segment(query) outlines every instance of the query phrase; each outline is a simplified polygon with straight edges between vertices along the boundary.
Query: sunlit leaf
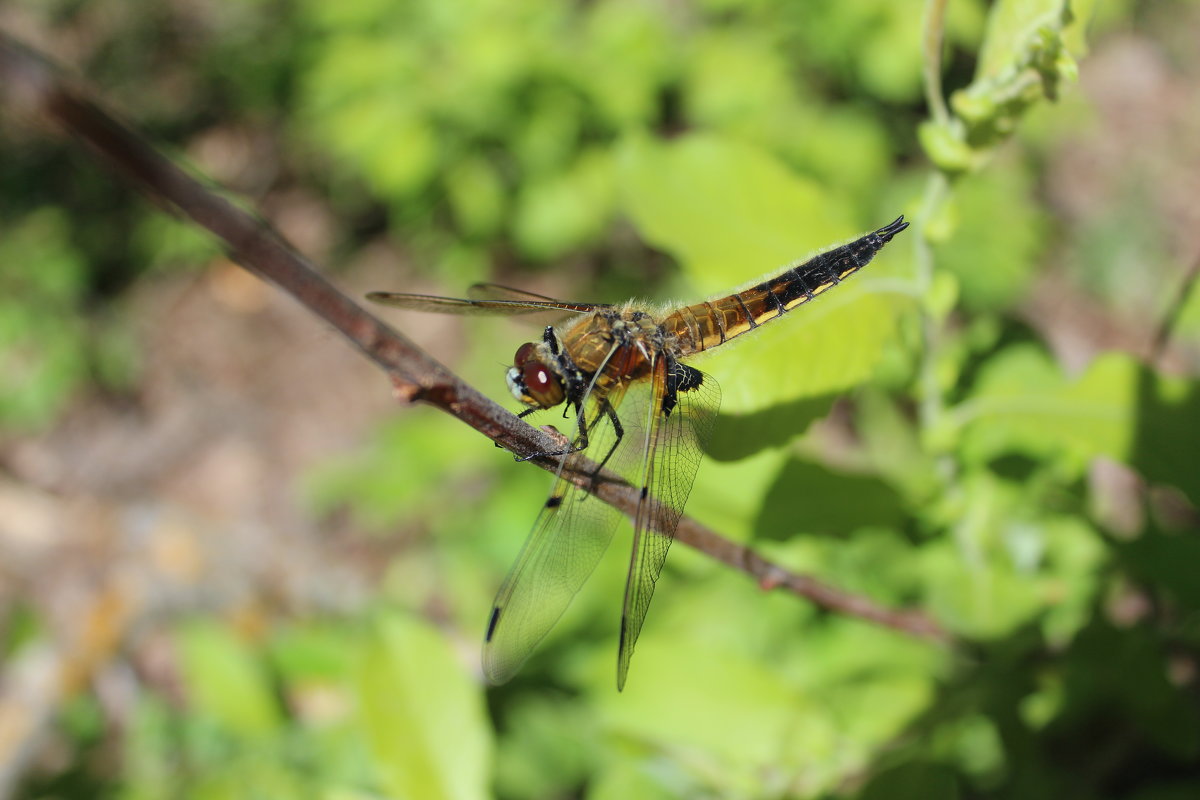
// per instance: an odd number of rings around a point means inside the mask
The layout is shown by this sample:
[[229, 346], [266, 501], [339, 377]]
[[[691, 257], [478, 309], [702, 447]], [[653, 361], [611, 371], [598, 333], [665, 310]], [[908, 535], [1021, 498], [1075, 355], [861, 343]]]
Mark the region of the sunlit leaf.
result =
[[486, 236], [494, 233], [499, 227], [506, 207], [505, 189], [495, 169], [483, 158], [465, 158], [452, 166], [447, 175], [447, 190], [458, 224], [465, 233], [471, 236]]
[[1064, 0], [1002, 0], [994, 4], [989, 14], [986, 35], [981, 51], [976, 73], [979, 78], [995, 77], [1025, 57], [1025, 51], [1036, 37], [1039, 28], [1053, 29], [1060, 25], [1063, 15], [1069, 4]]
[[[698, 751], [714, 767], [726, 792], [753, 788], [755, 769], [771, 762], [809, 732], [804, 726], [809, 701], [766, 666], [724, 649], [706, 648], [680, 635], [666, 639], [664, 635], [641, 638], [629, 681], [623, 693], [603, 697], [603, 718], [610, 729], [651, 746]], [[824, 741], [821, 749], [832, 747], [832, 741]]]
[[963, 450], [975, 459], [993, 457], [1006, 452], [1023, 452], [1038, 456], [1057, 455], [1066, 457], [1079, 467], [1099, 454], [1128, 460], [1133, 444], [1138, 367], [1130, 357], [1115, 353], [1102, 355], [1078, 378], [1069, 380], [1049, 358], [1031, 346], [1016, 346], [994, 357], [984, 368], [977, 387], [954, 414], [963, 428]]
[[[1078, 53], [1082, 48], [1082, 36], [1079, 32], [1087, 21], [1074, 14], [1067, 0], [1003, 0], [994, 5], [989, 13], [988, 26], [974, 82], [951, 96], [951, 105], [960, 120], [966, 123], [965, 139], [979, 151], [994, 146], [1014, 131], [1018, 120], [1033, 105], [1047, 99], [1056, 100], [1062, 84], [1077, 79], [1078, 71], [1072, 50]], [[1086, 3], [1083, 10], [1090, 11], [1091, 3]]]
[[608, 222], [613, 210], [614, 198], [611, 155], [606, 151], [597, 149], [582, 153], [570, 169], [542, 179], [532, 179], [525, 185], [517, 199], [514, 235], [525, 253], [534, 258], [547, 259], [562, 255], [597, 235]]
[[264, 666], [255, 653], [226, 627], [212, 623], [196, 623], [185, 627], [176, 635], [189, 701], [197, 713], [210, 717], [233, 734], [244, 736], [265, 736], [276, 732], [282, 723], [280, 711], [270, 686]]
[[425, 800], [465, 800], [488, 797], [492, 740], [484, 709], [482, 686], [469, 675], [439, 633], [409, 617], [394, 616], [379, 620], [364, 651], [357, 681], [361, 717], [380, 778], [389, 795], [401, 798], [421, 798]]
[[632, 797], [641, 800], [672, 800], [681, 796], [681, 786], [668, 784], [662, 777], [655, 775], [649, 766], [643, 767], [633, 761], [624, 759], [612, 762], [604, 767], [588, 786], [586, 800], [627, 800]]
[[755, 278], [761, 273], [855, 233], [846, 206], [831, 202], [818, 185], [788, 170], [783, 164], [757, 148], [711, 135], [697, 134], [661, 144], [644, 138], [628, 139], [621, 153], [622, 204], [645, 239], [673, 253], [702, 291], [718, 291]]
[[957, 223], [950, 238], [938, 246], [939, 264], [952, 271], [960, 284], [962, 301], [972, 309], [989, 310], [1006, 307], [1022, 295], [1039, 264], [1039, 255], [1048, 229], [1047, 220], [1034, 203], [1032, 178], [1019, 162], [965, 177], [957, 183], [950, 203], [954, 204]]
[[775, 109], [790, 102], [794, 91], [790, 85], [789, 65], [782, 53], [775, 52], [766, 38], [756, 39], [741, 31], [719, 29], [697, 38], [690, 55], [690, 73], [687, 78], [690, 110], [703, 125], [739, 127], [756, 118], [776, 114]]

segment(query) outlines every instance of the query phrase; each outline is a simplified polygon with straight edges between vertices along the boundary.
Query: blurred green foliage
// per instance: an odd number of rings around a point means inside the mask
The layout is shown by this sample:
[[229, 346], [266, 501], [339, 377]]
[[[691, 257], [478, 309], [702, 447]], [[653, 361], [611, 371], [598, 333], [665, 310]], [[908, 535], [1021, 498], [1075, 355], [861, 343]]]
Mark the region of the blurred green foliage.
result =
[[6, 227], [0, 235], [0, 369], [6, 378], [0, 391], [0, 422], [13, 425], [40, 425], [54, 419], [78, 385], [88, 377], [83, 351], [86, 334], [85, 323], [77, 314], [85, 269], [84, 258], [67, 243], [65, 217], [52, 207], [31, 212]]
[[[361, 527], [403, 540], [367, 618], [300, 622], [253, 637], [210, 619], [184, 622], [174, 634], [185, 705], [145, 692], [127, 725], [121, 772], [94, 777], [96, 792], [122, 797], [529, 798], [791, 797], [802, 798], [1167, 798], [1200, 796], [1195, 505], [1200, 501], [1200, 393], [1193, 377], [1165, 377], [1128, 354], [1108, 353], [1069, 375], [1021, 315], [1036, 278], [1064, 246], [1042, 190], [1047, 149], [1079, 123], [1078, 108], [1053, 109], [1047, 101], [1070, 91], [1089, 37], [1130, 21], [1129, 3], [1092, 15], [1092, 2], [955, 0], [945, 20], [947, 116], [926, 120], [920, 78], [929, 61], [918, 6], [877, 0], [544, 3], [540, 0], [295, 0], [225, 8], [189, 46], [184, 95], [125, 101], [168, 141], [221, 119], [276, 120], [283, 160], [299, 181], [319, 188], [347, 224], [341, 248], [352, 251], [371, 235], [393, 236], [448, 293], [506, 268], [562, 273], [584, 300], [612, 301], [633, 293], [677, 300], [721, 291], [906, 212], [915, 223], [860, 276], [795, 317], [702, 362], [724, 387], [724, 416], [687, 510], [784, 565], [886, 603], [924, 608], [961, 639], [951, 650], [823, 612], [785, 594], [754, 592], [743, 577], [679, 546], [672, 554], [623, 694], [613, 691], [617, 612], [629, 541], [622, 537], [554, 632], [511, 685], [485, 691], [473, 666], [491, 595], [525, 535], [546, 482], [448, 419], [407, 414], [376, 432], [371, 445], [312, 474], [313, 513], [350, 508]], [[115, 304], [142, 273], [201, 262], [211, 246], [118, 193], [37, 143], [22, 142], [24, 159], [0, 164], [0, 369], [0, 424], [45, 427], [90, 381], [129, 382], [136, 362], [117, 324], [85, 310]], [[146, 0], [97, 54], [94, 80], [135, 98], [149, 65], [170, 61], [169, 13]], [[1110, 529], [1091, 470], [1102, 457], [1176, 491], [1191, 523], [1152, 512], [1136, 537]], [[1086, 235], [1062, 260], [1110, 303], [1123, 296], [1122, 256], [1160, 239], [1152, 222], [1134, 221]], [[468, 375], [489, 375], [513, 348], [499, 323], [472, 322]], [[849, 439], [831, 458], [828, 431], [805, 434], [847, 392], [838, 412]], [[76, 19], [80, 4], [63, 0], [41, 6], [48, 18]], [[1200, 301], [1192, 297], [1178, 331], [1194, 337]], [[1167, 307], [1148, 285], [1152, 312]]]

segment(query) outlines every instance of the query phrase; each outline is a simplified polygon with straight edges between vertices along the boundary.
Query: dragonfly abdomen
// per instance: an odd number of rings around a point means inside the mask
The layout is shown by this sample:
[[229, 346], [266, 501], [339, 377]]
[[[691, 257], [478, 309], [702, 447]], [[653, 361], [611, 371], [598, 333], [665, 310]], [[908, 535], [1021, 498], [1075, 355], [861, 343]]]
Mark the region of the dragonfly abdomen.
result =
[[908, 226], [902, 216], [888, 225], [846, 244], [817, 255], [805, 262], [790, 267], [779, 275], [731, 295], [678, 309], [664, 320], [663, 327], [675, 335], [680, 354], [685, 355], [714, 347], [772, 320], [813, 299], [867, 265], [890, 239]]

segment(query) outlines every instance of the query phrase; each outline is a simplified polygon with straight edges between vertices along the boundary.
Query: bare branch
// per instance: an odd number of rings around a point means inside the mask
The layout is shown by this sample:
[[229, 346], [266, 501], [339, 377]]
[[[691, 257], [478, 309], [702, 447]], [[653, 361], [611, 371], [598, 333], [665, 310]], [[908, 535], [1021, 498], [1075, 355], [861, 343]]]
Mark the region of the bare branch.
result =
[[[48, 122], [80, 141], [129, 182], [158, 202], [177, 210], [224, 242], [233, 260], [289, 293], [345, 336], [357, 348], [390, 375], [398, 400], [431, 404], [457, 418], [520, 457], [556, 449], [550, 434], [531, 426], [478, 392], [403, 336], [374, 317], [331, 284], [266, 223], [210, 190], [89, 99], [86, 93], [36, 53], [0, 33], [0, 101], [33, 121]], [[832, 612], [854, 616], [913, 635], [944, 642], [950, 638], [932, 619], [917, 611], [896, 611], [789, 571], [684, 516], [677, 529], [676, 539], [756, 578], [764, 588], [782, 587]], [[592, 493], [630, 516], [636, 510], [639, 492], [617, 477], [603, 472]], [[557, 470], [557, 458], [531, 458], [544, 469]], [[582, 486], [591, 481], [574, 472]]]

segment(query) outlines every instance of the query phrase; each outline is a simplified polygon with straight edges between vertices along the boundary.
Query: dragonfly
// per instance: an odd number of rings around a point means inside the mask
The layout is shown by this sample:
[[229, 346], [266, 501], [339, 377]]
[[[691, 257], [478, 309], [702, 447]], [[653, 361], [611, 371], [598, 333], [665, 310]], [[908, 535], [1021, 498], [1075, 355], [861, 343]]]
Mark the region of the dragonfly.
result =
[[[496, 284], [475, 284], [464, 298], [378, 291], [366, 295], [373, 302], [405, 309], [464, 315], [518, 315], [555, 311], [566, 320], [546, 327], [540, 341], [522, 343], [505, 375], [509, 391], [523, 406], [520, 417], [562, 405], [564, 418], [573, 418], [573, 432], [562, 448], [518, 459], [561, 456], [551, 493], [496, 597], [486, 627], [482, 661], [485, 678], [496, 686], [512, 678], [564, 613], [606, 552], [623, 513], [592, 496], [596, 477], [605, 469], [638, 489], [618, 646], [617, 689], [624, 689], [632, 655], [720, 406], [720, 388], [714, 379], [684, 361], [749, 332], [813, 300], [863, 268], [907, 224], [902, 215], [889, 224], [782, 270], [779, 274], [722, 297], [658, 312], [634, 301], [618, 304], [568, 302]], [[587, 470], [594, 482], [572, 480], [578, 469]]]

